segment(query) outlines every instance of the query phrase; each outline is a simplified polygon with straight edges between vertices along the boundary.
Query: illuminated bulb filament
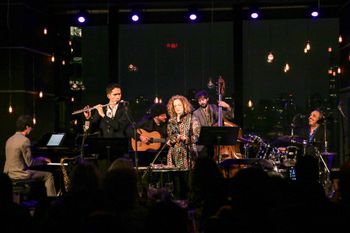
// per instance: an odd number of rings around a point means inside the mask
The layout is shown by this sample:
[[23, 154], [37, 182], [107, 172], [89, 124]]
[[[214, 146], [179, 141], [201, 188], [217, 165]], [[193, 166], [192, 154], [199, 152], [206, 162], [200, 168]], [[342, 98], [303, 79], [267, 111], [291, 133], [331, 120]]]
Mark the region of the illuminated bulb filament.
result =
[[249, 100], [248, 103], [248, 107], [251, 108], [253, 107], [253, 103], [252, 100]]
[[309, 50], [311, 49], [311, 46], [309, 40], [306, 45], [306, 49]]
[[267, 61], [268, 63], [272, 63], [273, 59], [274, 61], [274, 56], [272, 52], [269, 52], [267, 57]]

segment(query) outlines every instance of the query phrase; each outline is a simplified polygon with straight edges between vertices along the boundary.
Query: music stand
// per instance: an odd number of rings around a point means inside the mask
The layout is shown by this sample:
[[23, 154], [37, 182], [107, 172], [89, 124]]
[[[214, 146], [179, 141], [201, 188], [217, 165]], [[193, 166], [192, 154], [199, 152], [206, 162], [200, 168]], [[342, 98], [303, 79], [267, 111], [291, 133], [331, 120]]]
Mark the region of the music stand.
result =
[[99, 157], [106, 158], [107, 158], [108, 163], [110, 163], [112, 158], [114, 159], [119, 157], [123, 157], [124, 155], [128, 153], [128, 139], [126, 138], [112, 138], [92, 137], [88, 137], [85, 141], [89, 154], [99, 154]]
[[239, 131], [239, 127], [232, 127], [210, 126], [202, 126], [200, 132], [199, 138], [197, 143], [195, 144], [200, 145], [204, 145], [208, 147], [208, 152], [210, 157], [213, 158], [214, 152], [214, 145], [219, 147], [218, 148], [217, 152], [218, 154], [217, 159], [218, 159], [217, 163], [221, 162], [220, 153], [220, 146], [225, 145], [235, 145], [236, 143]]

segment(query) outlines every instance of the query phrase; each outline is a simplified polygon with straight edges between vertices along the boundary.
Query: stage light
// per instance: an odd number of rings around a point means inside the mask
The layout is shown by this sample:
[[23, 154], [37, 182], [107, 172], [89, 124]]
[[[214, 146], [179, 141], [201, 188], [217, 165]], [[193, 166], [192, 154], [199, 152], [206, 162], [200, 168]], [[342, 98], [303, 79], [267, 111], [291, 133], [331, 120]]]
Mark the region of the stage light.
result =
[[82, 10], [76, 15], [76, 19], [79, 24], [84, 24], [88, 22], [88, 12], [84, 10]]
[[189, 16], [189, 19], [193, 21], [197, 19], [197, 15], [193, 13], [192, 12]]
[[139, 22], [140, 19], [141, 21], [141, 13], [137, 10], [132, 10], [130, 16], [130, 20], [131, 18], [132, 22]]
[[315, 18], [319, 16], [319, 12], [318, 9], [315, 9], [310, 12], [312, 13], [310, 13], [313, 18]]
[[320, 12], [320, 3], [318, 0], [317, 4], [314, 4], [310, 6], [310, 12], [309, 10], [311, 17], [315, 18], [319, 16]]
[[260, 15], [260, 13], [259, 8], [255, 7], [251, 7], [253, 8], [250, 8], [249, 12], [251, 19], [258, 19]]
[[193, 22], [197, 20], [198, 18], [198, 14], [197, 9], [193, 8], [190, 8], [187, 13], [186, 15], [187, 15], [188, 20], [192, 21]]

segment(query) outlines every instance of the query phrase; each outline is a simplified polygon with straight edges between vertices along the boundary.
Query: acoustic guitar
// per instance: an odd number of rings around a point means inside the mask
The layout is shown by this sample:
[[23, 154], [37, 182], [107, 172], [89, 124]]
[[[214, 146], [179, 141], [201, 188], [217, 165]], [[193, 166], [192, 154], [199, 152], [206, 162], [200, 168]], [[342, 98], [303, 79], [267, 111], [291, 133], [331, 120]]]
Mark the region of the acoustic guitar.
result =
[[165, 143], [166, 140], [163, 138], [161, 138], [161, 136], [159, 132], [155, 131], [149, 132], [143, 129], [138, 129], [138, 133], [143, 136], [146, 136], [151, 139], [149, 143], [145, 143], [140, 140], [137, 140], [137, 143], [136, 140], [133, 138], [131, 138], [131, 145], [133, 150], [135, 151], [137, 146], [137, 151], [157, 150], [161, 147], [161, 143]]

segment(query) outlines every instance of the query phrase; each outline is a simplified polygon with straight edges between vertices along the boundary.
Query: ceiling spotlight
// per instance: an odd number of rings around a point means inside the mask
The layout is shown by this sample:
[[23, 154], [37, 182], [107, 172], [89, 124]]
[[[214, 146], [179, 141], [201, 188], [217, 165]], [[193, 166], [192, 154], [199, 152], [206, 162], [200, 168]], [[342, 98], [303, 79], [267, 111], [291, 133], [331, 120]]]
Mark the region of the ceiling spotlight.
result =
[[189, 19], [193, 21], [197, 19], [197, 15], [194, 13], [192, 13], [189, 15]]
[[314, 10], [311, 12], [311, 16], [315, 18], [319, 16], [319, 11], [318, 10]]
[[189, 8], [187, 13], [186, 16], [188, 19], [189, 20], [193, 22], [197, 20], [198, 20], [198, 13], [196, 8]]
[[131, 21], [134, 22], [139, 22], [139, 21], [141, 18], [141, 14], [140, 12], [136, 10], [132, 10], [130, 16]]
[[260, 13], [259, 8], [255, 7], [251, 7], [253, 8], [250, 8], [249, 12], [250, 16], [251, 19], [255, 19], [259, 18]]
[[76, 15], [76, 19], [79, 24], [85, 24], [88, 20], [88, 12], [84, 10], [82, 10]]
[[311, 16], [311, 17], [316, 18], [319, 16], [320, 9], [320, 5], [318, 1], [318, 4], [313, 4], [315, 5], [310, 6], [310, 10], [309, 12]]

